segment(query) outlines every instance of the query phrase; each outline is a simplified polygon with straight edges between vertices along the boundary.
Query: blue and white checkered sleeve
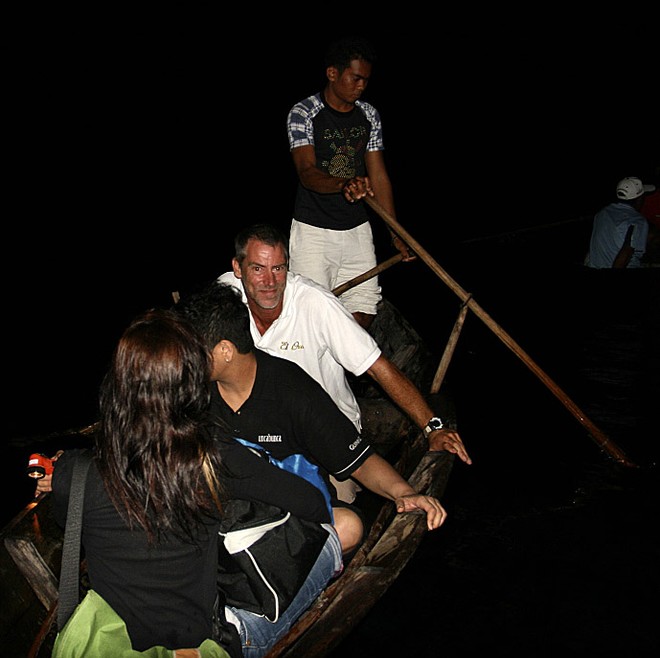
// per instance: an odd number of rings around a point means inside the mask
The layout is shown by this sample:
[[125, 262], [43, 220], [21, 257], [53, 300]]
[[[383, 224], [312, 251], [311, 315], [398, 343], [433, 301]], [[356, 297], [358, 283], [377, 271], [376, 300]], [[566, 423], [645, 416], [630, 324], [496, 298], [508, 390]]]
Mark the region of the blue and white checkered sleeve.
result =
[[289, 113], [287, 120], [287, 130], [290, 149], [314, 144], [312, 116], [310, 109], [303, 101], [295, 105]]
[[296, 105], [289, 114], [287, 124], [288, 137], [290, 149], [313, 144], [313, 134], [311, 122], [306, 122], [307, 113], [303, 111], [300, 105]]
[[379, 151], [384, 150], [384, 146], [382, 125], [380, 115], [374, 106], [365, 102], [358, 101], [356, 104], [360, 107], [371, 124], [371, 131], [370, 138], [367, 144], [366, 151]]

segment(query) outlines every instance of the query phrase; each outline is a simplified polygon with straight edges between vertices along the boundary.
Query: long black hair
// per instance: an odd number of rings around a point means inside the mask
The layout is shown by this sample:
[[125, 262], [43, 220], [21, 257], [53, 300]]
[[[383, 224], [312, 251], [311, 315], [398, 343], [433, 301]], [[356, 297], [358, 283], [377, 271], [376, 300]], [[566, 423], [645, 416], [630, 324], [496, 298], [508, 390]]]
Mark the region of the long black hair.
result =
[[193, 540], [200, 525], [221, 513], [221, 486], [217, 477], [221, 465], [215, 442], [207, 430], [206, 414], [209, 403], [210, 354], [200, 336], [180, 315], [168, 310], [151, 310], [135, 318], [120, 338], [101, 386], [99, 431], [96, 440], [96, 453], [99, 471], [114, 505], [130, 526], [139, 526], [145, 530], [150, 542], [160, 539], [162, 533], [171, 533], [178, 537]]

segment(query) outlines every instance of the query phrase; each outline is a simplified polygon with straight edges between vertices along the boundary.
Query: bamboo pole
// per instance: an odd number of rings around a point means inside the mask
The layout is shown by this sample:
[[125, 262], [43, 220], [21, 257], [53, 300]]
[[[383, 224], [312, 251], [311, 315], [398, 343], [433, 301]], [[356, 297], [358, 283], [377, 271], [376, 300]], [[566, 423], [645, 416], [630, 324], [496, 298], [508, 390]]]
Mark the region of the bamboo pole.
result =
[[462, 306], [447, 344], [433, 380], [431, 388], [431, 394], [437, 394], [441, 387], [443, 380], [452, 358], [468, 311], [468, 306], [465, 301]]
[[351, 288], [356, 286], [365, 281], [379, 274], [403, 259], [402, 254], [398, 253], [382, 263], [358, 276], [336, 287], [331, 291], [337, 296], [339, 296]]
[[592, 439], [615, 460], [626, 466], [633, 467], [638, 466], [628, 458], [620, 447], [598, 428], [559, 386], [551, 379], [505, 330], [496, 323], [490, 316], [430, 255], [395, 219], [371, 197], [364, 197], [367, 203], [385, 222], [428, 266], [469, 308], [545, 385], [568, 410], [588, 431]]

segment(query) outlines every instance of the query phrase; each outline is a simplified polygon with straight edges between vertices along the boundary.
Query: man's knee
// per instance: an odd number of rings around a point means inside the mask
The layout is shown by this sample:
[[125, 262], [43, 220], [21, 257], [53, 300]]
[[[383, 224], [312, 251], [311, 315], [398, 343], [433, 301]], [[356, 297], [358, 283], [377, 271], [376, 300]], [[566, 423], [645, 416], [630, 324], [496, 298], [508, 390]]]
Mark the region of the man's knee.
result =
[[334, 522], [334, 526], [339, 538], [341, 545], [343, 555], [355, 550], [360, 544], [363, 538], [364, 528], [362, 521], [357, 513], [347, 508], [341, 507], [333, 507]]

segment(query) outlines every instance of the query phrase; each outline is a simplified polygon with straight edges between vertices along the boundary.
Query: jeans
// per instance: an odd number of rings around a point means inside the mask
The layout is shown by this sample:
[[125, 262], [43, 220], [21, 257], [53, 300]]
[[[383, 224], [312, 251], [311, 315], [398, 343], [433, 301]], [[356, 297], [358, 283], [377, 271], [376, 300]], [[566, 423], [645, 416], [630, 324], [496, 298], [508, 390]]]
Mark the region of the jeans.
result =
[[302, 587], [289, 606], [274, 623], [269, 621], [263, 616], [230, 606], [226, 607], [227, 619], [235, 624], [240, 634], [244, 658], [261, 658], [290, 628], [295, 622], [309, 607], [327, 585], [330, 580], [342, 571], [342, 556], [340, 543], [337, 534], [332, 526], [324, 524], [328, 532], [328, 538], [319, 556]]

